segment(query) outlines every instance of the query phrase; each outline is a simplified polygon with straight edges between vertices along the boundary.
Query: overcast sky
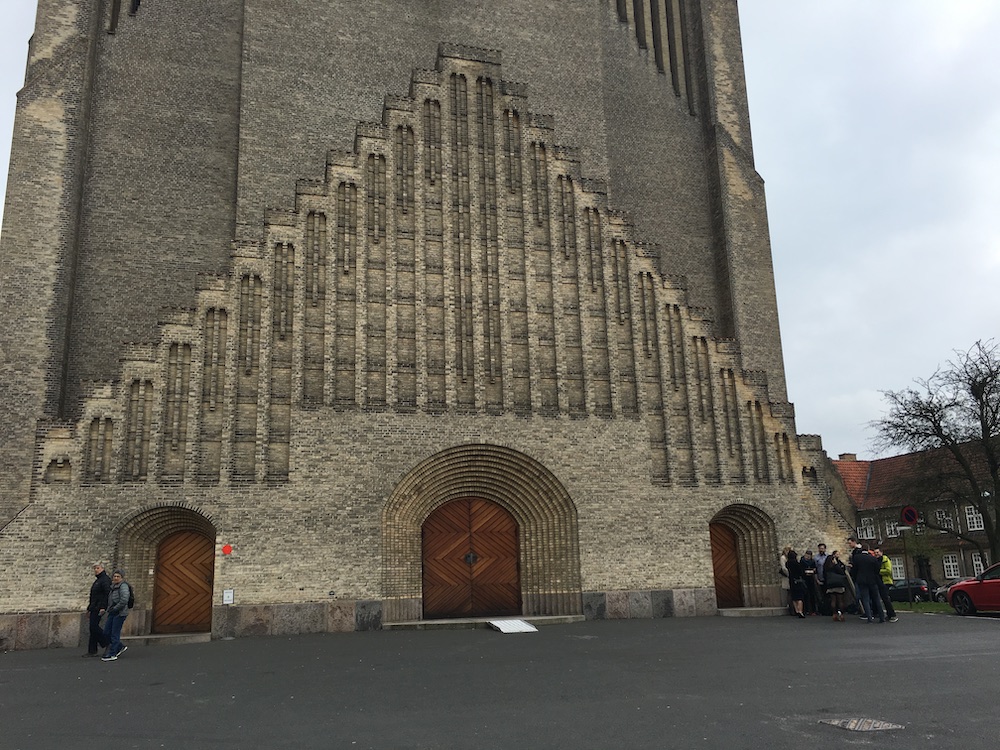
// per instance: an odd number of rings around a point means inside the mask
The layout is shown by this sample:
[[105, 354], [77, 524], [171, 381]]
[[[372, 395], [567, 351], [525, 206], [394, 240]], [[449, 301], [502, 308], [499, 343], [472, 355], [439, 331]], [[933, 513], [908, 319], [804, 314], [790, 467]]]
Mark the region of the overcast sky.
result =
[[[740, 4], [756, 166], [765, 181], [789, 394], [796, 407], [798, 433], [820, 434], [831, 458], [846, 451], [872, 458], [869, 423], [883, 412], [882, 390], [897, 390], [931, 374], [957, 350], [996, 336], [1000, 274], [1000, 2], [993, 0], [840, 0], [836, 3], [795, 0], [743, 0]], [[35, 0], [2, 0], [5, 12], [0, 37], [0, 173], [5, 181], [16, 93], [23, 81], [27, 42], [33, 27]]]

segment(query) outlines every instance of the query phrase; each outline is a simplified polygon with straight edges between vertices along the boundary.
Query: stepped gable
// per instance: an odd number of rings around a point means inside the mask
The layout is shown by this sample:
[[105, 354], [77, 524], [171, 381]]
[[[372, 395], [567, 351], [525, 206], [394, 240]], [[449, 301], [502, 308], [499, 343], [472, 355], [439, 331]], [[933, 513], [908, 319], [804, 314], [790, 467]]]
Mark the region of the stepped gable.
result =
[[607, 206], [606, 185], [584, 178], [576, 149], [555, 144], [553, 118], [527, 112], [524, 85], [502, 82], [498, 52], [442, 44], [435, 71], [414, 70], [408, 97], [387, 97], [381, 123], [358, 123], [354, 152], [328, 152], [324, 179], [298, 181], [294, 211], [267, 211], [263, 243], [234, 242], [229, 276], [201, 279], [196, 309], [165, 312], [157, 344], [130, 346], [117, 382], [90, 388], [76, 430], [43, 433], [38, 470], [62, 482], [287, 482], [294, 415], [303, 409], [507, 415], [520, 418], [623, 419], [642, 421], [649, 432], [653, 484], [794, 483], [792, 409], [769, 402], [766, 378], [742, 371], [734, 341], [714, 339], [711, 311], [687, 306], [684, 278], [659, 273], [654, 246], [638, 241], [622, 213]]

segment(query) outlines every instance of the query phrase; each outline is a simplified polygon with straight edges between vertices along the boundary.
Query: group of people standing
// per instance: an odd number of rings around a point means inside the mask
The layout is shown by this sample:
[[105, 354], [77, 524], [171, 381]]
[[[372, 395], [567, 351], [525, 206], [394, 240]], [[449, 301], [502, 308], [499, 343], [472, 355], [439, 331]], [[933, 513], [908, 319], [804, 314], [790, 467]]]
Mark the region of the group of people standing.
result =
[[800, 618], [817, 615], [832, 616], [834, 621], [845, 622], [845, 613], [855, 608], [861, 618], [870, 623], [894, 622], [898, 621], [887, 587], [893, 582], [891, 561], [879, 548], [872, 549], [850, 536], [847, 540], [849, 555], [846, 562], [840, 559], [839, 549], [827, 554], [827, 545], [819, 543], [815, 557], [810, 549], [799, 556], [791, 546], [785, 547], [780, 557], [781, 588], [787, 592], [789, 612]]
[[105, 649], [101, 661], [115, 661], [127, 648], [120, 639], [123, 624], [128, 615], [131, 590], [123, 571], [117, 568], [109, 578], [103, 563], [93, 563], [95, 579], [90, 590], [90, 597], [87, 611], [89, 616], [89, 637], [88, 650], [84, 657], [98, 657], [98, 647]]

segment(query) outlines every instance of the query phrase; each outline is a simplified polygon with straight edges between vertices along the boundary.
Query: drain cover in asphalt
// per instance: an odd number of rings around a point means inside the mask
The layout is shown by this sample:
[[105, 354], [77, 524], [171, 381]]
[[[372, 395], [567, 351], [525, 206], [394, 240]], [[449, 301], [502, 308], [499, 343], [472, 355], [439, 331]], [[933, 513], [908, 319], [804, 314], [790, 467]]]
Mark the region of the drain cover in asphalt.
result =
[[848, 719], [836, 719], [822, 720], [818, 722], [840, 727], [852, 731], [876, 731], [898, 729], [906, 728], [904, 726], [883, 721], [864, 718], [852, 718]]

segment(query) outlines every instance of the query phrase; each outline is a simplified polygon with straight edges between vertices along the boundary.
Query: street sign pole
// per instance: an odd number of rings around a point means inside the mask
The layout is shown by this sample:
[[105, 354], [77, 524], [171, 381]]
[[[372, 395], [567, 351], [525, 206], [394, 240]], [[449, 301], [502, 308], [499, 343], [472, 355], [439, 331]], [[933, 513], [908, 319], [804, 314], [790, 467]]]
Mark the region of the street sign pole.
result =
[[908, 602], [910, 605], [911, 610], [913, 601], [911, 582], [908, 575], [907, 560], [908, 555], [906, 541], [906, 535], [902, 532], [911, 530], [912, 526], [898, 526], [897, 529], [901, 535], [903, 543], [903, 550], [904, 554], [903, 559], [903, 566], [904, 580], [906, 584], [908, 596]]

